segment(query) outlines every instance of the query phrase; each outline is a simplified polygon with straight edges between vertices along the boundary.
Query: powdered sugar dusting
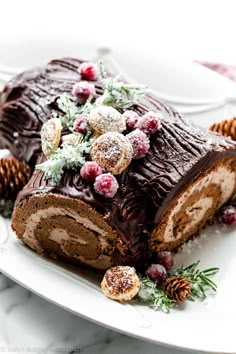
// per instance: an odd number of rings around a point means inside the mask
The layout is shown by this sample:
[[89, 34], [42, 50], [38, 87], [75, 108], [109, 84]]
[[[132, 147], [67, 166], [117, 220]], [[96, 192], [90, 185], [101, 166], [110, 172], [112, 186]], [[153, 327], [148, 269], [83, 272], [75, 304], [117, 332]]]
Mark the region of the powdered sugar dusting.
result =
[[104, 170], [110, 172], [115, 175], [120, 174], [123, 170], [127, 168], [131, 161], [132, 160], [133, 150], [132, 146], [128, 139], [122, 134], [113, 132], [108, 133], [104, 134], [95, 140], [91, 148], [91, 152], [90, 153], [92, 160], [96, 161]]
[[92, 110], [89, 116], [89, 123], [92, 128], [96, 131], [100, 133], [113, 132], [122, 132], [126, 129], [126, 125], [124, 116], [118, 111], [112, 107], [108, 106], [100, 106]]
[[145, 155], [148, 151], [150, 147], [150, 143], [149, 138], [145, 133], [138, 129], [136, 129], [130, 133], [126, 136], [129, 140], [133, 148], [133, 158], [138, 159], [144, 157]]
[[94, 187], [95, 191], [99, 194], [109, 198], [113, 198], [117, 192], [119, 186], [117, 181], [115, 177], [112, 174], [108, 173], [107, 174], [103, 174], [98, 176], [95, 180]]

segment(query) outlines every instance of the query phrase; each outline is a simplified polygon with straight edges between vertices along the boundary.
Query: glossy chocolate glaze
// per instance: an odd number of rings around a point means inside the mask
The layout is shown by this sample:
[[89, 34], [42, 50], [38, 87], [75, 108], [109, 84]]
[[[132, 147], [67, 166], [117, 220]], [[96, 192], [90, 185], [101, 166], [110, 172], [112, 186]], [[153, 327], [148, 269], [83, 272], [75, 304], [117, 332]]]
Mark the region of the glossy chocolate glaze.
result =
[[[162, 215], [166, 211], [171, 200], [189, 183], [198, 175], [219, 159], [229, 156], [236, 156], [236, 143], [203, 129], [197, 127], [182, 117], [172, 108], [163, 104], [153, 94], [147, 94], [133, 109], [141, 114], [151, 110], [163, 113], [162, 128], [155, 134], [151, 136], [151, 146], [149, 152], [143, 159], [133, 160], [129, 167], [118, 177], [120, 188], [114, 199], [106, 199], [95, 193], [92, 185], [81, 179], [78, 171], [66, 171], [59, 186], [53, 187], [49, 181], [44, 181], [42, 171], [35, 171], [30, 181], [19, 195], [17, 202], [18, 203], [36, 193], [42, 193], [53, 192], [80, 199], [92, 206], [103, 215], [109, 215], [107, 220], [117, 231], [123, 241], [128, 247], [129, 253], [136, 261], [150, 256], [150, 251], [148, 245], [148, 235], [158, 223]], [[9, 83], [4, 92], [1, 99], [2, 104], [0, 116], [0, 139], [2, 146], [10, 148], [15, 155], [33, 164], [40, 151], [40, 128], [43, 122], [50, 118], [52, 108], [56, 98], [63, 92], [70, 92], [73, 84], [80, 79], [77, 71], [80, 61], [73, 59], [53, 60], [44, 68], [22, 74]], [[19, 132], [18, 144], [14, 144], [13, 132]], [[102, 93], [100, 84], [96, 81], [96, 90], [98, 96]]]

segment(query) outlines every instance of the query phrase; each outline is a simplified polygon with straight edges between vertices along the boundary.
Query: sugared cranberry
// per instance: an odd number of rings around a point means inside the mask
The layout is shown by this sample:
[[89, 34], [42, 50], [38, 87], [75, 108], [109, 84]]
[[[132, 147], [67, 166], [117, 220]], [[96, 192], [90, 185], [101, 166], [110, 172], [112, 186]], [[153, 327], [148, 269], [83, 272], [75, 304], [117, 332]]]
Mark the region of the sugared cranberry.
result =
[[95, 178], [94, 188], [97, 193], [102, 195], [105, 197], [109, 198], [113, 198], [117, 192], [119, 185], [118, 187], [118, 183], [115, 177], [110, 173], [105, 173], [107, 174], [102, 174]]
[[223, 207], [220, 211], [219, 218], [219, 222], [230, 225], [236, 224], [236, 207], [231, 205]]
[[87, 161], [82, 167], [80, 171], [80, 173], [81, 177], [88, 181], [94, 182], [97, 176], [101, 175], [102, 173], [102, 168], [94, 161]]
[[160, 118], [157, 114], [151, 111], [149, 113], [148, 111], [145, 115], [140, 118], [137, 124], [137, 128], [148, 134], [153, 134], [158, 130], [159, 130], [161, 125]]
[[153, 264], [149, 266], [146, 271], [145, 274], [157, 284], [159, 284], [165, 281], [166, 277], [167, 277], [167, 273], [165, 268], [160, 264]]
[[98, 68], [96, 64], [88, 62], [85, 62], [81, 64], [78, 70], [80, 75], [81, 75], [81, 78], [87, 80], [92, 81], [97, 79], [98, 75]]
[[133, 158], [135, 159], [143, 158], [148, 151], [150, 147], [150, 144], [148, 136], [145, 133], [138, 129], [135, 129], [135, 130], [125, 136], [129, 139], [129, 140], [133, 148]]
[[88, 115], [86, 114], [81, 114], [78, 116], [77, 117], [74, 122], [74, 130], [77, 132], [84, 134], [87, 132], [88, 128]]
[[136, 112], [130, 110], [126, 110], [123, 114], [123, 116], [125, 119], [127, 128], [132, 129], [134, 129], [140, 117], [139, 116]]
[[72, 89], [72, 95], [76, 97], [78, 100], [80, 104], [84, 104], [89, 97], [95, 97], [96, 93], [94, 84], [90, 83], [89, 83], [86, 81], [82, 81], [75, 84]]
[[159, 264], [161, 264], [168, 272], [172, 267], [174, 262], [173, 257], [171, 253], [172, 252], [166, 251], [161, 251], [163, 252], [159, 252], [157, 258]]

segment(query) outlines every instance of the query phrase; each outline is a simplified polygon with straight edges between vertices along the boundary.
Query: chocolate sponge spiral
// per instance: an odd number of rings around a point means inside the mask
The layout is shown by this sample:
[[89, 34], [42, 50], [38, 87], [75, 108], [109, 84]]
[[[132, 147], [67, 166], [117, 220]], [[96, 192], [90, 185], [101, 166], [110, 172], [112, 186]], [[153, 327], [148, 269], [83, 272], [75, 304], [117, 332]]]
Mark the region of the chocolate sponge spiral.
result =
[[[53, 186], [49, 180], [45, 181], [42, 171], [35, 171], [29, 182], [19, 195], [15, 207], [12, 224], [17, 236], [38, 253], [103, 270], [113, 265], [122, 264], [138, 266], [147, 261], [160, 250], [174, 250], [196, 233], [212, 218], [217, 209], [229, 199], [236, 192], [236, 143], [230, 140], [198, 127], [182, 117], [172, 108], [162, 103], [153, 94], [147, 93], [139, 102], [131, 108], [141, 116], [149, 111], [154, 111], [162, 116], [161, 129], [150, 137], [150, 149], [143, 159], [134, 160], [117, 178], [120, 187], [116, 195], [110, 199], [98, 195], [91, 185], [80, 177], [80, 171], [66, 170], [58, 186]], [[40, 126], [50, 118], [53, 109], [57, 109], [56, 98], [63, 92], [70, 93], [73, 85], [81, 79], [77, 71], [81, 61], [76, 59], [53, 60], [45, 67], [22, 74], [14, 79], [5, 89], [1, 98], [0, 125], [0, 140], [3, 146], [12, 149], [16, 155], [27, 161], [33, 166], [40, 153]], [[101, 82], [95, 81], [96, 98], [103, 93]], [[18, 132], [17, 143], [12, 139], [14, 131]]]

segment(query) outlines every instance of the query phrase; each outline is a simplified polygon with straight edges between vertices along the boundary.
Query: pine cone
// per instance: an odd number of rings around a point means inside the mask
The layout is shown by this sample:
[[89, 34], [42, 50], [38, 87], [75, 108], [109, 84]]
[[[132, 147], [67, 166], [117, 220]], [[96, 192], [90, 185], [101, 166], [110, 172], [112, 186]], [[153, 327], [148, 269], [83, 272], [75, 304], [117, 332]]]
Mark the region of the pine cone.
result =
[[169, 276], [171, 277], [167, 277], [166, 282], [165, 280], [164, 290], [170, 299], [174, 300], [177, 302], [182, 302], [188, 299], [190, 295], [191, 289], [191, 287], [189, 281], [185, 278], [181, 276]]
[[218, 123], [216, 123], [211, 126], [210, 126], [209, 130], [216, 132], [226, 137], [230, 137], [234, 140], [236, 140], [236, 117], [234, 117], [234, 118], [226, 120], [224, 120]]
[[0, 199], [2, 199], [14, 201], [16, 198], [19, 191], [25, 186], [29, 179], [31, 174], [30, 168], [27, 164], [12, 157], [8, 157], [0, 159]]

